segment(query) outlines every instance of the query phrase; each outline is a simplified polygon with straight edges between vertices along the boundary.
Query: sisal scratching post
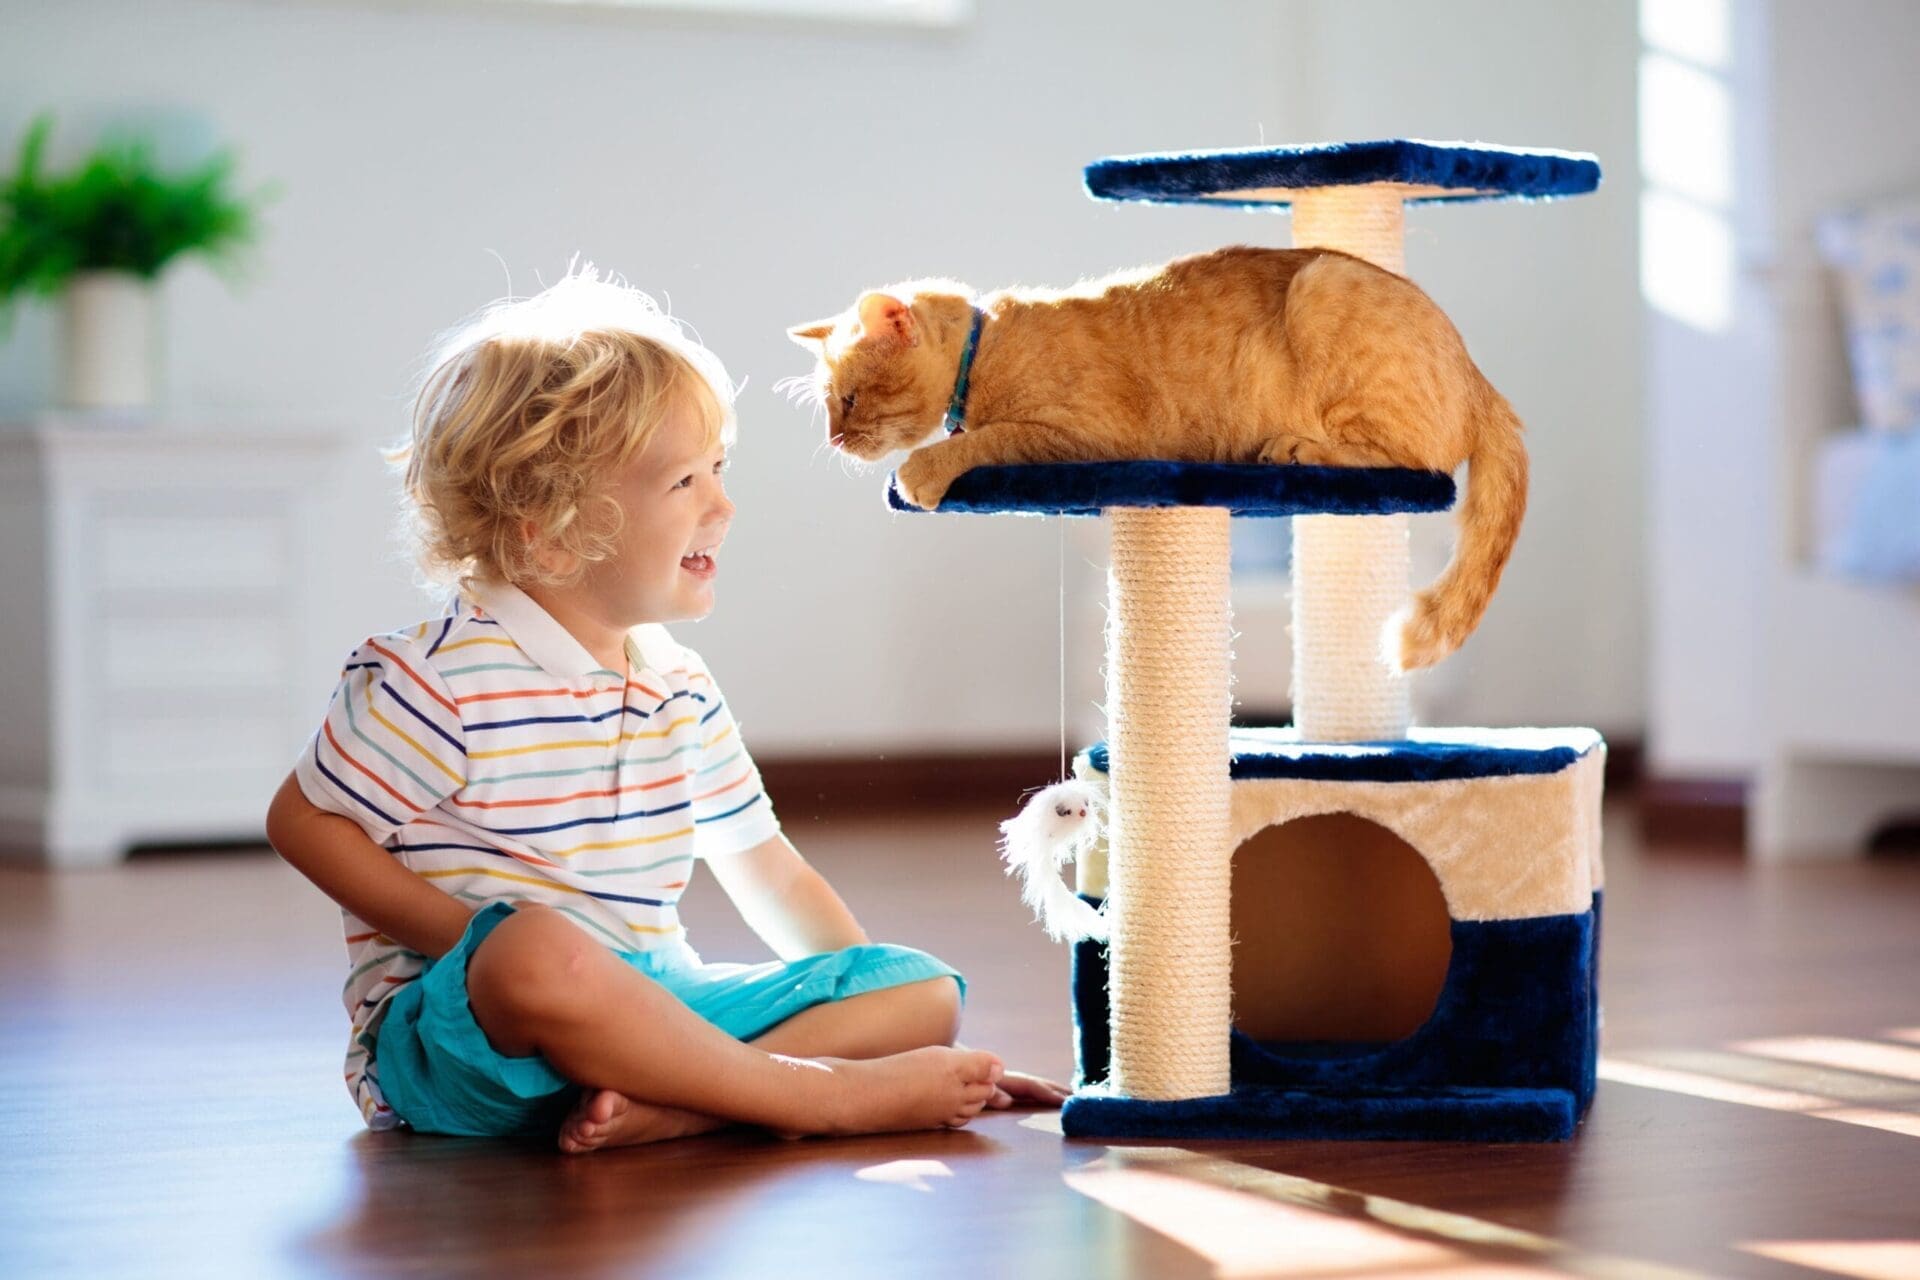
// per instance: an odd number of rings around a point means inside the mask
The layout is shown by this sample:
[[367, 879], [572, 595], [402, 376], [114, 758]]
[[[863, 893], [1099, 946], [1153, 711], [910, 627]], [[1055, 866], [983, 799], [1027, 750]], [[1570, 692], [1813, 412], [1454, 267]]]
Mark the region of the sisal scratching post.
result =
[[[1410, 575], [1410, 525], [1406, 514], [1376, 516], [1305, 515], [1293, 517], [1292, 581], [1293, 705], [1295, 724], [1304, 741], [1390, 741], [1404, 738], [1412, 721], [1407, 680], [1382, 661], [1380, 644], [1388, 619], [1408, 603]], [[1293, 195], [1292, 225], [1295, 248], [1321, 247], [1344, 251], [1398, 274], [1404, 274], [1404, 190], [1393, 184], [1307, 189]]]
[[1122, 1096], [1173, 1101], [1229, 1092], [1231, 839], [1228, 734], [1230, 718], [1229, 513], [1221, 508], [1113, 509], [1106, 683], [1111, 783], [1108, 846], [1112, 1067], [1109, 1085]]

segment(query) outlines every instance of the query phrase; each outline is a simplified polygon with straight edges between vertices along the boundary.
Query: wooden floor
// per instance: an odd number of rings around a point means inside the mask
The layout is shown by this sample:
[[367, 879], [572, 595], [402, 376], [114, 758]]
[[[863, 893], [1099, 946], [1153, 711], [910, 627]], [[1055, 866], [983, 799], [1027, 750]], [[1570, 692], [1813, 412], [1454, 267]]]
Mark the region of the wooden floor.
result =
[[[107, 873], [0, 875], [0, 1276], [647, 1275], [682, 1277], [1383, 1275], [1920, 1276], [1920, 858], [1754, 869], [1727, 850], [1637, 847], [1628, 810], [1609, 813], [1603, 1085], [1578, 1139], [1553, 1146], [1275, 1143], [1148, 1148], [1062, 1142], [1050, 1113], [991, 1116], [965, 1132], [791, 1144], [738, 1133], [573, 1160], [523, 1145], [362, 1133], [339, 1080], [342, 953], [336, 912], [265, 853], [150, 856]], [[842, 889], [875, 936], [919, 944], [956, 962], [973, 981], [967, 1038], [1029, 1070], [1068, 1073], [1065, 956], [1027, 922], [991, 851], [994, 813], [909, 821], [789, 822], [793, 837]], [[759, 955], [710, 882], [697, 886], [688, 913], [695, 941], [711, 959]]]

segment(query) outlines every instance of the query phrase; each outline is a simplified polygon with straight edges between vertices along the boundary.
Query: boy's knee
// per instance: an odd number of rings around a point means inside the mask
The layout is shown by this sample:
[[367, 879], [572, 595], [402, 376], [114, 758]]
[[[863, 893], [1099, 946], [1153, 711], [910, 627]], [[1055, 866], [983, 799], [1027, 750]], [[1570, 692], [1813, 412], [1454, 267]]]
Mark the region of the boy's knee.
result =
[[600, 947], [589, 936], [554, 909], [537, 905], [520, 906], [479, 944], [468, 961], [467, 984], [470, 998], [513, 1015], [558, 1014], [588, 994], [586, 979]]
[[911, 995], [915, 1012], [925, 1033], [924, 1039], [930, 1044], [952, 1045], [958, 1034], [962, 1003], [959, 985], [952, 977], [940, 976], [911, 984], [902, 991]]

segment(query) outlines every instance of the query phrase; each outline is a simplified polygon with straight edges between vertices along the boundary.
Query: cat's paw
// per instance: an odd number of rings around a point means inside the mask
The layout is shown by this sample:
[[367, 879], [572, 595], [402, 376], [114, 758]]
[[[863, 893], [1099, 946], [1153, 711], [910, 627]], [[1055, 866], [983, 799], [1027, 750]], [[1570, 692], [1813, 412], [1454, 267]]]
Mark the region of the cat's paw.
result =
[[1275, 465], [1336, 465], [1331, 448], [1321, 442], [1290, 436], [1269, 441], [1260, 451], [1258, 457], [1261, 463]]
[[902, 496], [911, 504], [924, 510], [932, 510], [939, 505], [951, 483], [952, 477], [921, 453], [911, 454], [897, 470], [897, 486]]

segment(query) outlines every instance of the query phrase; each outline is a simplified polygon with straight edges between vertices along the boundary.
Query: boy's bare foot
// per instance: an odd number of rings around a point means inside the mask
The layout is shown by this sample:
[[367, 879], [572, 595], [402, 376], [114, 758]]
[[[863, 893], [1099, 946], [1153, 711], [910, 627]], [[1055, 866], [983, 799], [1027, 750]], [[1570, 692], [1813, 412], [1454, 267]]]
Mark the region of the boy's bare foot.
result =
[[632, 1100], [615, 1091], [603, 1089], [586, 1091], [560, 1129], [557, 1145], [566, 1154], [584, 1154], [601, 1148], [643, 1144], [709, 1132], [729, 1122], [699, 1113]]
[[[788, 1131], [783, 1125], [780, 1136], [797, 1137], [812, 1133], [860, 1134], [964, 1126], [992, 1100], [1004, 1068], [993, 1053], [935, 1046], [868, 1060], [825, 1058], [805, 1060], [812, 1069], [827, 1068], [837, 1085], [834, 1100], [823, 1113]], [[610, 1089], [586, 1091], [560, 1129], [557, 1145], [567, 1154], [583, 1154], [605, 1147], [643, 1144], [708, 1132], [729, 1123], [709, 1115], [635, 1100]]]
[[933, 1046], [868, 1060], [820, 1058], [847, 1087], [834, 1116], [823, 1117], [819, 1133], [872, 1133], [963, 1126], [976, 1116], [992, 1097], [1005, 1068], [992, 1053]]

